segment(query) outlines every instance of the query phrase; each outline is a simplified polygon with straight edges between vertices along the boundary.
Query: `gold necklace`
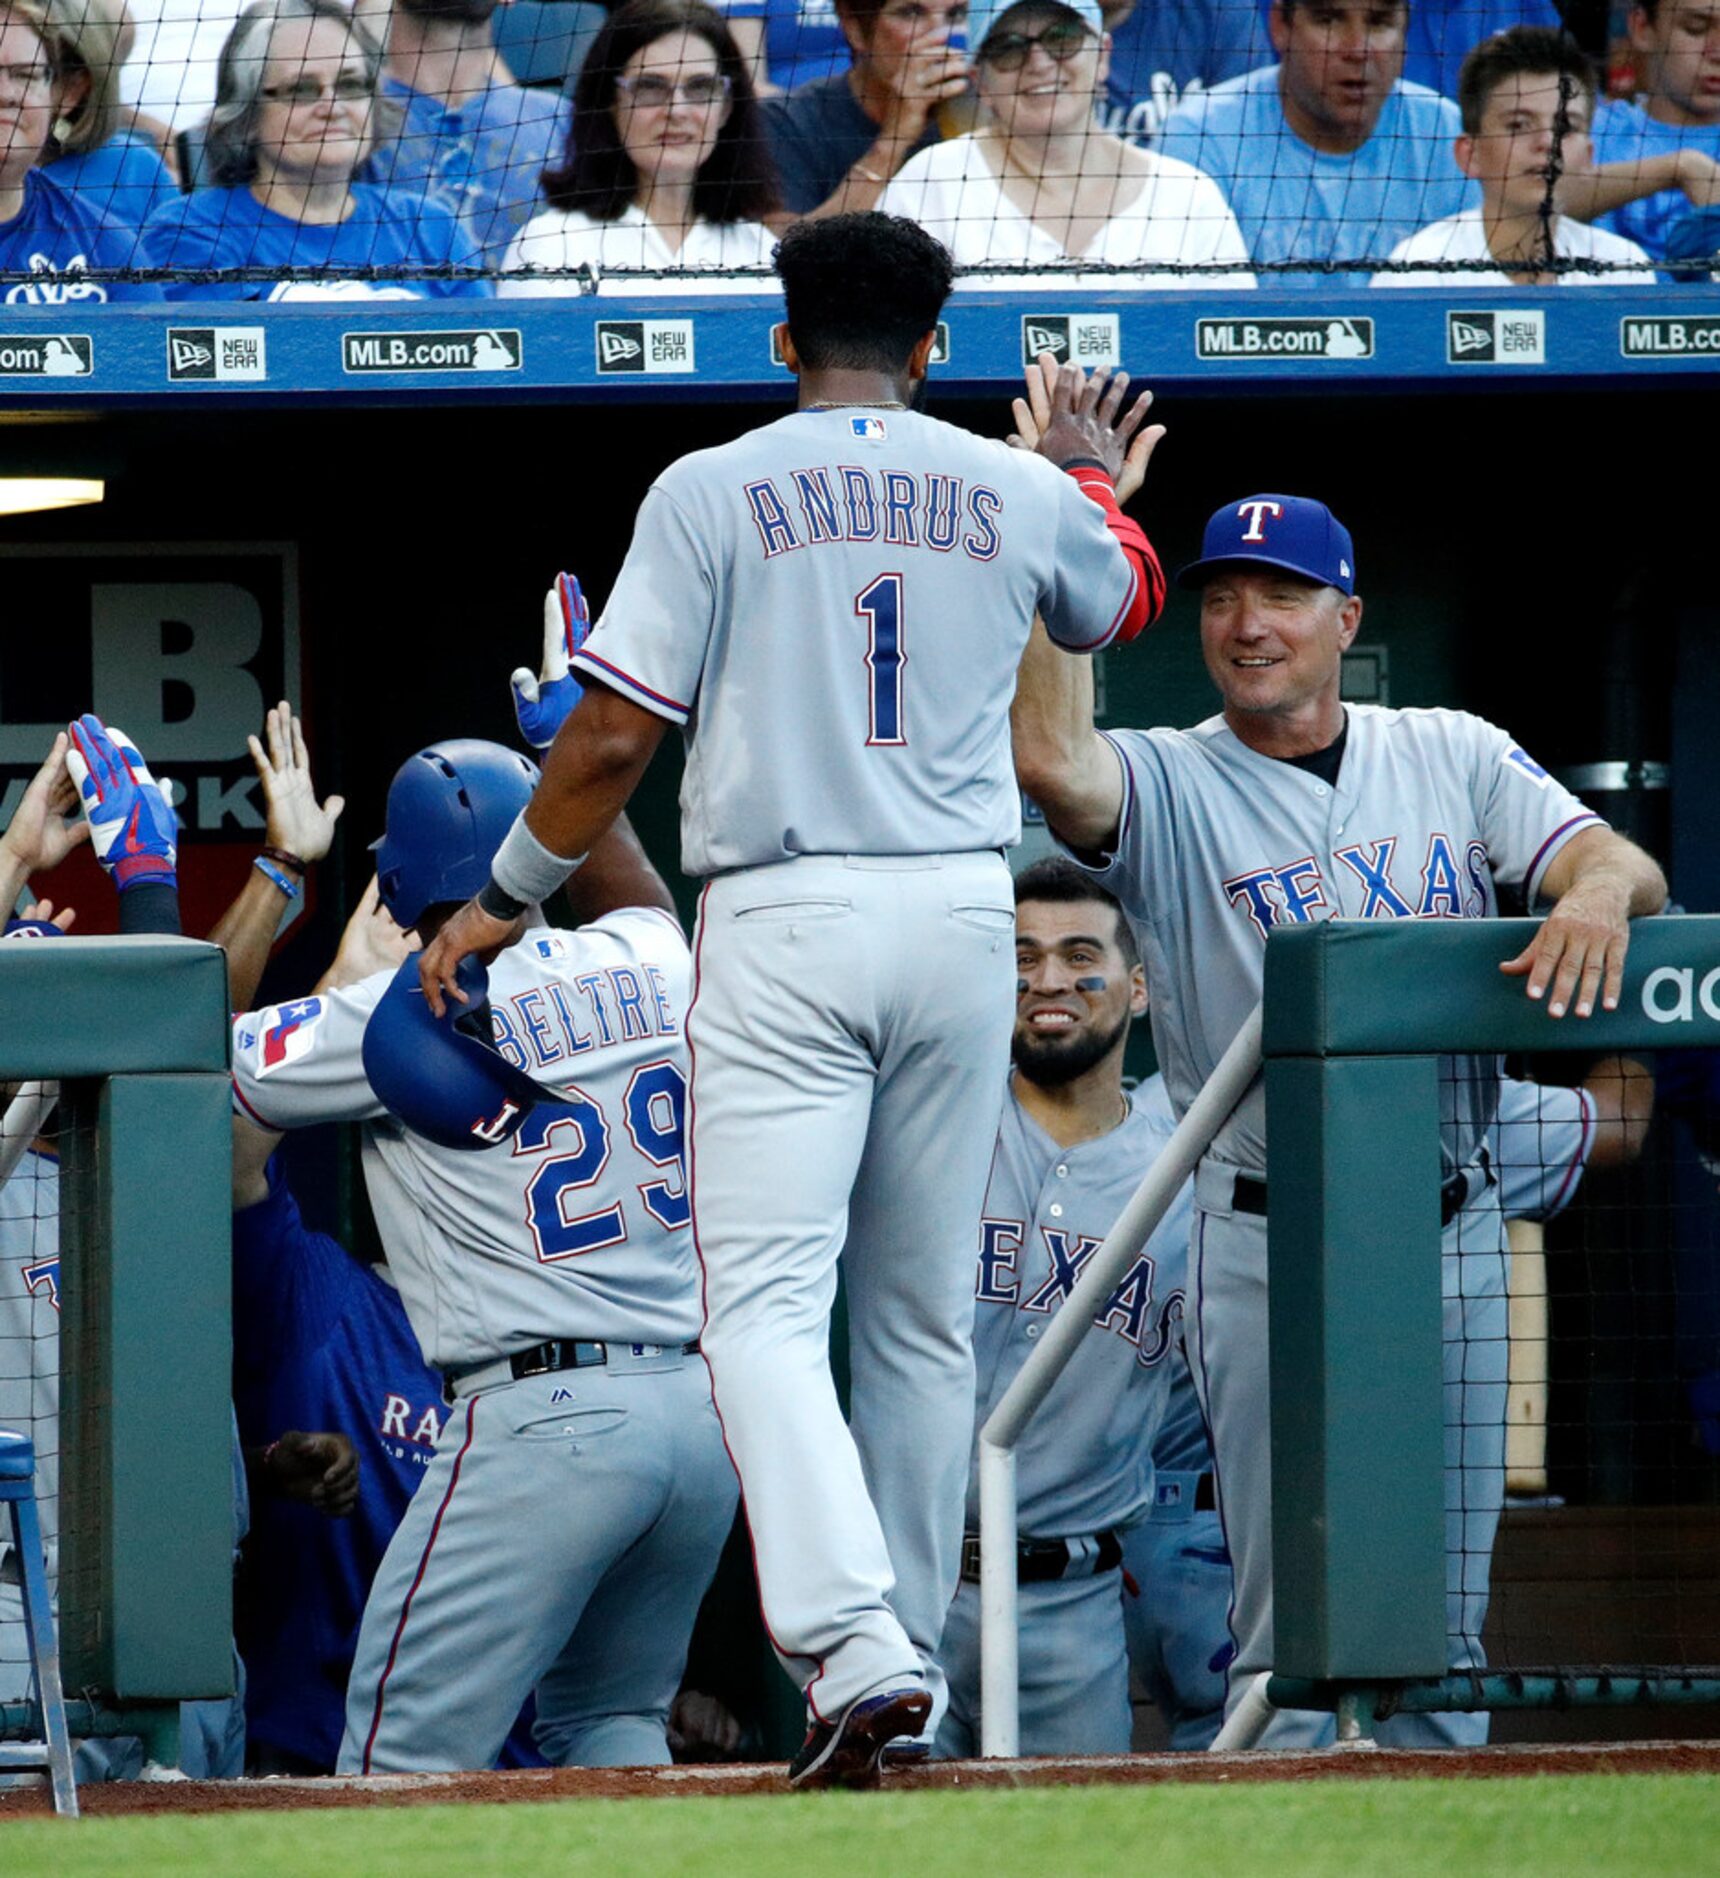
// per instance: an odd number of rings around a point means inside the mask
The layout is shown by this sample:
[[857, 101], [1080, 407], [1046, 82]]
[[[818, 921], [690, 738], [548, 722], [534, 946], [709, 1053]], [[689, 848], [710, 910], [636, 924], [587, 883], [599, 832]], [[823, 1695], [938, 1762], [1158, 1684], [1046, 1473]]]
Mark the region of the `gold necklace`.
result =
[[906, 411], [908, 407], [903, 402], [896, 400], [850, 400], [815, 402], [800, 407], [802, 411], [815, 412], [854, 408]]

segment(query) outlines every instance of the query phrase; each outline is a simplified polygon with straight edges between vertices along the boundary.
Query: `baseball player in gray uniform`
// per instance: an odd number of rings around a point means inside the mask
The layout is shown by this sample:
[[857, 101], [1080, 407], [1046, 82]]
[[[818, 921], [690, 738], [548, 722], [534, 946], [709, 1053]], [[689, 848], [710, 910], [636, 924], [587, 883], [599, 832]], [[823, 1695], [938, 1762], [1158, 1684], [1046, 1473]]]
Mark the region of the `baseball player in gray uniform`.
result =
[[1149, 1516], [1123, 1533], [1124, 1629], [1131, 1670], [1164, 1719], [1172, 1751], [1191, 1751], [1209, 1748], [1222, 1725], [1228, 1667], [1235, 1653], [1228, 1622], [1233, 1586], [1232, 1563], [1217, 1510], [1211, 1449], [1186, 1350], [1187, 1235], [1160, 1263], [1158, 1282], [1178, 1301], [1173, 1346], [1165, 1358], [1169, 1370], [1167, 1403], [1152, 1450], [1153, 1498]]
[[[872, 1783], [884, 1744], [922, 1731], [934, 1700], [926, 1680], [958, 1574], [973, 1387], [971, 1253], [1008, 1064], [1013, 906], [1003, 850], [1020, 828], [1006, 729], [1015, 668], [1036, 607], [1057, 642], [1085, 653], [1132, 634], [1158, 611], [1160, 575], [1149, 544], [1116, 506], [1112, 483], [1128, 452], [1151, 449], [1141, 400], [1122, 413], [1123, 386], [1068, 377], [1037, 455], [1004, 448], [910, 410], [952, 277], [948, 254], [912, 222], [867, 214], [796, 224], [777, 253], [788, 309], [781, 345], [800, 386], [797, 413], [669, 467], [649, 492], [614, 593], [574, 666], [589, 689], [548, 755], [544, 785], [498, 854], [491, 883], [424, 954], [423, 985], [438, 1010], [461, 957], [505, 941], [517, 906], [554, 888], [631, 791], [669, 724], [684, 728], [683, 866], [703, 878], [691, 1014], [690, 1170], [713, 1392], [744, 1489], [767, 1623], [779, 1657], [808, 1697], [809, 1737], [789, 1773], [798, 1784]], [[845, 1425], [828, 1364], [828, 1322], [841, 1255], [850, 1310], [851, 1424]]]
[[[474, 1152], [441, 1147], [401, 1128], [381, 1107], [364, 1073], [363, 1033], [393, 974], [235, 1020], [235, 1101], [250, 1125], [274, 1131], [335, 1119], [362, 1122], [365, 1180], [391, 1270], [426, 1359], [445, 1373], [452, 1406], [433, 1460], [379, 1569], [360, 1629], [339, 1766], [349, 1773], [489, 1767], [530, 1689], [538, 1690], [537, 1746], [555, 1764], [604, 1765], [666, 1762], [665, 1728], [696, 1613], [734, 1515], [736, 1492], [696, 1350], [699, 1316], [682, 1151], [689, 952], [665, 888], [626, 831], [615, 829], [595, 853], [577, 897], [592, 923], [564, 932], [535, 921], [490, 969], [491, 1011], [500, 1048], [517, 1069], [565, 1078], [564, 1101], [535, 1108], [512, 1138]], [[429, 930], [487, 874], [496, 843], [532, 790], [535, 767], [498, 745], [449, 742], [409, 758], [392, 785], [377, 865], [382, 899], [402, 927]]]
[[[1146, 986], [1132, 934], [1114, 899], [1069, 861], [1053, 857], [1024, 870], [1015, 883], [1018, 990], [1011, 1076], [980, 1224], [975, 1282], [976, 1432], [992, 1412], [1175, 1126], [1159, 1077], [1125, 1095], [1121, 1070], [1129, 1025], [1146, 1007]], [[1023, 1754], [1124, 1753], [1131, 1733], [1121, 1565], [1127, 1529], [1144, 1519], [1152, 1496], [1151, 1442], [1167, 1397], [1183, 1299], [1161, 1277], [1185, 1263], [1192, 1203], [1186, 1189], [1107, 1300], [1018, 1447], [1020, 1742]], [[934, 1743], [939, 1754], [962, 1757], [977, 1752], [981, 1727], [978, 1488], [970, 1476], [962, 1577], [938, 1652], [950, 1699]]]
[[[1320, 502], [1268, 493], [1224, 505], [1208, 522], [1202, 556], [1179, 577], [1201, 592], [1202, 652], [1223, 700], [1223, 713], [1190, 730], [1094, 731], [1089, 676], [1042, 641], [1029, 650], [1014, 718], [1019, 775], [1056, 834], [1117, 893], [1134, 923], [1147, 968], [1156, 1051], [1176, 1110], [1183, 1112], [1261, 995], [1265, 937], [1276, 923], [1324, 918], [1493, 917], [1502, 883], [1553, 907], [1527, 949], [1503, 964], [1555, 1018], [1617, 1003], [1630, 917], [1659, 910], [1666, 896], [1660, 868], [1567, 792], [1504, 732], [1464, 712], [1343, 706], [1339, 662], [1362, 619], [1350, 535]], [[1273, 1663], [1266, 1294], [1265, 1097], [1259, 1082], [1223, 1125], [1197, 1172], [1192, 1266], [1194, 1370], [1215, 1447], [1217, 1498], [1236, 1572], [1231, 1699]], [[1443, 1213], [1452, 1222], [1486, 1179], [1479, 1155], [1498, 1097], [1492, 1061], [1461, 1066], [1445, 1080]], [[1319, 1738], [1329, 1716], [1277, 1715], [1265, 1739], [1281, 1746]]]

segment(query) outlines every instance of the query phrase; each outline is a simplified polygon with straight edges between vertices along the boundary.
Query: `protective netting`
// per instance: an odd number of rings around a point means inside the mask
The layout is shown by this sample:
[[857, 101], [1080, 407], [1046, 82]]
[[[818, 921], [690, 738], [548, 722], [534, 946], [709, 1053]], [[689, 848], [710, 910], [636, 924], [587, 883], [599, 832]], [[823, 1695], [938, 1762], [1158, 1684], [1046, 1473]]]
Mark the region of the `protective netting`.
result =
[[1720, 16], [1703, 0], [1652, 0], [1608, 19], [1573, 2], [1563, 22], [1548, 0], [1108, 0], [798, 0], [633, 0], [612, 9], [578, 0], [264, 0], [15, 0], [0, 17], [0, 290], [13, 305], [141, 299], [562, 296], [594, 291], [772, 291], [770, 247], [794, 216], [877, 208], [917, 218], [953, 250], [964, 286], [995, 289], [1421, 285], [1462, 288], [1706, 278], [1720, 223]]
[[[0, 1096], [9, 1098], [0, 1115], [0, 1241], [0, 1427], [28, 1434], [35, 1450], [37, 1503], [50, 1582], [56, 1577], [59, 1533], [60, 1427], [59, 1406], [60, 1220], [59, 1165], [51, 1086], [5, 1084]], [[12, 1550], [10, 1522], [0, 1517], [0, 1702], [22, 1701], [29, 1691], [30, 1669], [22, 1612], [20, 1565]]]
[[1468, 1203], [1456, 1212], [1445, 1238], [1448, 1586], [1464, 1603], [1451, 1602], [1453, 1665], [1506, 1669], [1687, 1668], [1720, 1664], [1720, 1284], [1720, 1064], [1706, 1054], [1668, 1053], [1583, 1060], [1563, 1055], [1513, 1067], [1486, 1150], [1467, 1170]]

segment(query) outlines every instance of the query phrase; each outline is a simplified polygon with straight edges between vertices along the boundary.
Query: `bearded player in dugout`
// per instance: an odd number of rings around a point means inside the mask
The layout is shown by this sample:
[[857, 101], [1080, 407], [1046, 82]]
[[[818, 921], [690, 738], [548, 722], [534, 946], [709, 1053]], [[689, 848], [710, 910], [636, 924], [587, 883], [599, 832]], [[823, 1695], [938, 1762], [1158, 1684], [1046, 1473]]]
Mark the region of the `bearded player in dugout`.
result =
[[[953, 278], [949, 254], [912, 221], [862, 214], [796, 225], [777, 251], [787, 310], [781, 349], [799, 383], [796, 413], [669, 467], [649, 491], [608, 608], [575, 664], [589, 688], [548, 755], [542, 786], [497, 853], [491, 882], [425, 951], [421, 984], [439, 1015], [461, 959], [504, 944], [525, 901], [557, 887], [631, 794], [669, 722], [684, 727], [683, 868], [704, 877], [692, 1008], [688, 1167], [707, 1312], [702, 1351], [746, 1500], [765, 1617], [779, 1659], [807, 1696], [809, 1735], [789, 1774], [797, 1785], [872, 1784], [886, 1744], [922, 1733], [942, 1691], [934, 1656], [958, 1575], [973, 1389], [971, 1256], [1008, 1065], [1014, 906], [1004, 850], [1020, 833], [1007, 721], [1017, 664], [1036, 610], [1057, 643], [1083, 654], [1134, 635], [1162, 608], [1163, 578], [1146, 536], [1117, 508], [1114, 479], [1156, 443], [1145, 395], [1123, 410], [1126, 380], [1063, 375], [1037, 452], [1011, 450], [910, 410]], [[829, 1371], [828, 1330], [838, 1256], [848, 1280], [853, 1387], [845, 1425]]]

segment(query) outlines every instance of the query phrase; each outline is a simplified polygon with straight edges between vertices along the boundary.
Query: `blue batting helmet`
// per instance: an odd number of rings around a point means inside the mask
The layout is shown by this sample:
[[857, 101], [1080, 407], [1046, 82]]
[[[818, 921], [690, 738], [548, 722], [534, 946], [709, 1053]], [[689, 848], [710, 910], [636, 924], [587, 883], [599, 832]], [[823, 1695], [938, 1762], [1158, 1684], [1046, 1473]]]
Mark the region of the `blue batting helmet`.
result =
[[472, 1001], [463, 1006], [449, 999], [445, 1017], [436, 1018], [421, 990], [416, 955], [405, 960], [367, 1022], [361, 1047], [365, 1074], [378, 1099], [411, 1131], [448, 1148], [478, 1150], [506, 1141], [516, 1132], [536, 1103], [549, 1095], [496, 1049], [488, 999], [488, 973], [474, 956], [461, 961], [456, 980]]
[[400, 766], [389, 788], [383, 836], [374, 844], [381, 901], [401, 928], [415, 927], [431, 904], [467, 901], [485, 885], [496, 851], [537, 785], [539, 770], [529, 759], [500, 745], [476, 739], [456, 739], [420, 751]]

